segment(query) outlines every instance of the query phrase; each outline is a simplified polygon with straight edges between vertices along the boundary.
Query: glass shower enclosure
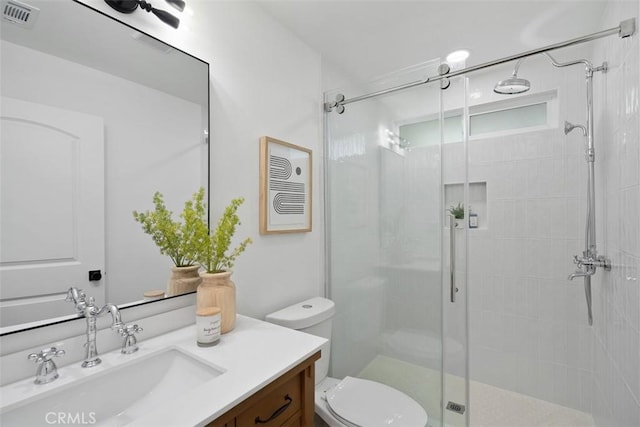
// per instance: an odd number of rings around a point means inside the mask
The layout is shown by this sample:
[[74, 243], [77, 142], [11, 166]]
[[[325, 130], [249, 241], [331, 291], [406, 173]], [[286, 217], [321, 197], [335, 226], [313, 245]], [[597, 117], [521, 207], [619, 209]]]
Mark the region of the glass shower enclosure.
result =
[[[416, 400], [428, 412], [428, 426], [468, 425], [466, 408], [468, 399], [466, 302], [462, 297], [452, 304], [450, 255], [455, 248], [455, 287], [463, 291], [465, 278], [466, 229], [461, 220], [450, 222], [448, 208], [464, 201], [464, 171], [459, 185], [444, 188], [442, 140], [457, 138], [460, 131], [442, 111], [443, 96], [439, 84], [429, 84], [408, 90], [349, 104], [344, 114], [326, 114], [326, 202], [329, 297], [336, 303], [330, 374], [338, 378], [353, 376], [377, 381], [395, 388]], [[347, 88], [326, 94], [327, 100], [335, 98], [337, 93], [368, 93], [436, 74], [441, 61], [431, 61], [356, 88]]]
[[[335, 377], [356, 376], [390, 385], [416, 400], [427, 411], [429, 427], [450, 426], [573, 425], [592, 426], [590, 389], [594, 381], [594, 334], [588, 322], [582, 281], [566, 279], [575, 269], [571, 259], [582, 250], [585, 221], [586, 193], [585, 137], [579, 132], [569, 132], [562, 122], [585, 123], [584, 69], [580, 67], [555, 68], [541, 55], [527, 58], [520, 70], [535, 78], [530, 93], [506, 97], [492, 92], [495, 82], [511, 74], [514, 64], [505, 64], [472, 74], [451, 78], [445, 91], [438, 81], [344, 105], [347, 111], [326, 113], [326, 201], [328, 268], [328, 296], [336, 302], [330, 374]], [[415, 82], [438, 74], [439, 59], [407, 69], [368, 84], [325, 94], [329, 102], [339, 93], [359, 95]], [[587, 48], [573, 48], [562, 55], [577, 58], [590, 55]]]

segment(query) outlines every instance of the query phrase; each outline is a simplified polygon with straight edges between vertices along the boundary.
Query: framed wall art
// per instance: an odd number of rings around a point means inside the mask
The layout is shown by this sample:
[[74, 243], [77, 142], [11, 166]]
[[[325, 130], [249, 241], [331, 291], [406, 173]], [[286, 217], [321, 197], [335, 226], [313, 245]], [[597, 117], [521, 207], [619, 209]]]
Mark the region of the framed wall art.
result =
[[265, 136], [260, 138], [260, 221], [259, 228], [261, 234], [268, 234], [302, 232], [310, 232], [312, 228], [312, 150]]

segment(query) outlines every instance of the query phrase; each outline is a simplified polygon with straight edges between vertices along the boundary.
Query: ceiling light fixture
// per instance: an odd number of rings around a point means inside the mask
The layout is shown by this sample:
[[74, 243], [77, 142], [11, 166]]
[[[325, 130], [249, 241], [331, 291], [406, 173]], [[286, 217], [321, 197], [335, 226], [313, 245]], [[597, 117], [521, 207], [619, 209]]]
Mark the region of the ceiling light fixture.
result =
[[452, 52], [447, 55], [446, 60], [449, 64], [462, 62], [466, 60], [469, 56], [470, 52], [468, 50], [462, 49], [461, 50], [457, 50]]
[[[151, 4], [144, 0], [104, 0], [107, 4], [118, 12], [130, 14], [134, 12], [138, 7], [157, 16], [160, 20], [176, 29], [179, 27], [180, 21], [177, 17], [163, 10], [154, 8]], [[182, 0], [167, 0], [165, 1], [178, 10], [183, 11], [186, 3]]]

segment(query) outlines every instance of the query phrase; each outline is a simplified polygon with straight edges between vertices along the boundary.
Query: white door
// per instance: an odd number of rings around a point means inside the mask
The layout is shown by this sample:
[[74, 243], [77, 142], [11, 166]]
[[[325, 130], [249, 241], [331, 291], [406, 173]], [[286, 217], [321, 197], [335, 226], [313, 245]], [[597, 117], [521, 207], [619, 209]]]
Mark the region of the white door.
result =
[[79, 287], [99, 302], [104, 303], [104, 279], [89, 281], [89, 271], [98, 270], [104, 274], [105, 253], [104, 206], [104, 126], [102, 118], [10, 98], [2, 97], [0, 115], [0, 308], [0, 327], [76, 313], [72, 304], [64, 301], [67, 289], [71, 286]]

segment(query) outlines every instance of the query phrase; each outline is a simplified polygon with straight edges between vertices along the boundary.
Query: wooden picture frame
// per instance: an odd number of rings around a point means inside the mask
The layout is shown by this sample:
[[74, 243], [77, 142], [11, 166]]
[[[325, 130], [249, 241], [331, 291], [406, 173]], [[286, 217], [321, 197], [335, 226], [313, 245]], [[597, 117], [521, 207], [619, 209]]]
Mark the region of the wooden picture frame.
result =
[[304, 232], [310, 232], [312, 228], [312, 150], [266, 136], [262, 136], [260, 140], [260, 203], [259, 228], [260, 234], [270, 234]]

